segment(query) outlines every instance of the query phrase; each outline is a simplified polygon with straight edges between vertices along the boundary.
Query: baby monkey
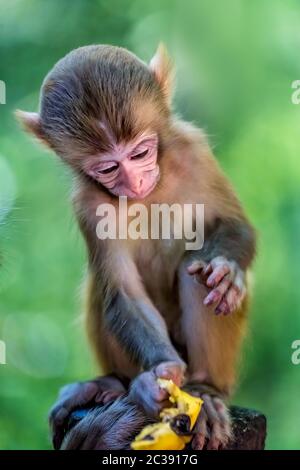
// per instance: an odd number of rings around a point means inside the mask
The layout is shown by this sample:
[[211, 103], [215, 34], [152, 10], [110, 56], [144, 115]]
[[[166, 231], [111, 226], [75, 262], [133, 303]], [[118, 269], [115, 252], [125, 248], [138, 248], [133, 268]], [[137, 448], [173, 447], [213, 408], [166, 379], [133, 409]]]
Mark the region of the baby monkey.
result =
[[[157, 384], [157, 377], [167, 378], [204, 399], [204, 405], [197, 423], [192, 443], [193, 449], [202, 449], [206, 442], [209, 449], [219, 449], [227, 443], [231, 434], [230, 420], [225, 402], [234, 387], [236, 362], [245, 329], [247, 313], [247, 274], [255, 253], [255, 235], [232, 188], [214, 158], [203, 132], [175, 116], [171, 107], [173, 68], [164, 47], [160, 45], [149, 66], [124, 48], [96, 44], [74, 50], [56, 64], [45, 79], [42, 87], [39, 113], [16, 112], [24, 127], [50, 148], [74, 171], [73, 204], [80, 228], [86, 242], [88, 257], [87, 302], [86, 307], [88, 333], [102, 370], [130, 383], [130, 399], [141, 406], [150, 417], [156, 417], [167, 402], [168, 396]], [[111, 203], [118, 213], [120, 196], [127, 196], [129, 206], [137, 201], [150, 209], [152, 204], [205, 204], [204, 241], [201, 249], [188, 251], [185, 238], [157, 239], [99, 239], [96, 234], [98, 205]], [[92, 403], [102, 403], [120, 395], [120, 381], [98, 379], [66, 387], [50, 416], [56, 448], [61, 444], [61, 431], [73, 408]], [[77, 436], [87, 431], [80, 422], [76, 427]], [[94, 425], [88, 440], [93, 442], [98, 431]], [[72, 448], [78, 448], [78, 439], [71, 439]]]

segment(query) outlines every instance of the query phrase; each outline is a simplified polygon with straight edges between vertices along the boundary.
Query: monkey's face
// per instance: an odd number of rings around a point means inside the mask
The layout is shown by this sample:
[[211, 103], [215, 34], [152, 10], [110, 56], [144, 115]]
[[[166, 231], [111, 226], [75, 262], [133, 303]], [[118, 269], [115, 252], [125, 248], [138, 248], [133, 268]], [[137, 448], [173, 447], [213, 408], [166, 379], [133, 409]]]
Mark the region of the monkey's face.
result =
[[85, 159], [83, 167], [83, 171], [106, 188], [115, 196], [126, 196], [131, 199], [142, 199], [149, 195], [155, 187], [159, 178], [159, 167], [157, 162], [158, 146], [158, 139], [157, 134], [146, 132], [134, 140], [128, 143], [113, 144], [111, 151], [104, 153]]

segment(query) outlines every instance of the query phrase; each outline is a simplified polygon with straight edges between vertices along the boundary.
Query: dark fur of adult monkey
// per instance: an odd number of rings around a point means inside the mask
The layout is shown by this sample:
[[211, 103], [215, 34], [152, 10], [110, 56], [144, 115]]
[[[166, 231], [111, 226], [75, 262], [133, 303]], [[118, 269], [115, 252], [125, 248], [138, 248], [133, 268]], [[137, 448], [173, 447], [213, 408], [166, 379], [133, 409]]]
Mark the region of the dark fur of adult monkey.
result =
[[[232, 188], [213, 157], [203, 132], [179, 119], [172, 113], [171, 104], [173, 71], [164, 47], [160, 46], [149, 66], [125, 49], [101, 45], [78, 48], [56, 64], [43, 83], [39, 113], [17, 112], [25, 128], [57, 153], [73, 169], [75, 179], [73, 202], [78, 221], [87, 245], [89, 265], [87, 304], [87, 323], [89, 335], [103, 371], [131, 379], [130, 396], [151, 416], [156, 416], [167, 401], [167, 394], [157, 386], [156, 377], [167, 377], [204, 398], [204, 404], [192, 444], [195, 449], [202, 449], [206, 440], [210, 449], [219, 449], [230, 439], [230, 419], [224, 402], [232, 391], [235, 381], [235, 370], [240, 346], [245, 330], [247, 307], [247, 273], [255, 253], [255, 235]], [[104, 203], [113, 204], [118, 211], [118, 196], [128, 196], [129, 204], [139, 201], [149, 208], [154, 203], [178, 204], [197, 203], [205, 205], [205, 239], [203, 247], [197, 251], [186, 251], [184, 239], [174, 239], [168, 244], [162, 239], [99, 240], [96, 235], [97, 207]], [[72, 409], [102, 396], [102, 389], [97, 380], [78, 385], [81, 391], [71, 386], [66, 399], [60, 399], [51, 414], [55, 445], [60, 446], [60, 430]], [[88, 431], [81, 423], [81, 434]]]

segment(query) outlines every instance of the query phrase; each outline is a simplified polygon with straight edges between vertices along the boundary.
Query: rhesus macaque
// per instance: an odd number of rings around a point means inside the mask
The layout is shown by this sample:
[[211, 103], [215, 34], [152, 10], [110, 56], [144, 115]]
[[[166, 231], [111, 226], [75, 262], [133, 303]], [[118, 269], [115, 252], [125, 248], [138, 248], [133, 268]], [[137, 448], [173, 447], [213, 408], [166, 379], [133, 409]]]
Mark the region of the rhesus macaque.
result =
[[[58, 62], [45, 79], [42, 88], [39, 113], [18, 112], [18, 116], [26, 129], [56, 152], [74, 172], [73, 205], [87, 246], [89, 269], [87, 284], [87, 329], [103, 372], [131, 380], [129, 398], [143, 408], [149, 416], [155, 417], [167, 402], [168, 396], [156, 383], [157, 377], [169, 378], [204, 399], [204, 405], [197, 423], [192, 443], [193, 449], [202, 449], [207, 441], [208, 449], [220, 449], [230, 438], [230, 421], [225, 402], [232, 391], [235, 380], [235, 367], [247, 317], [247, 273], [255, 253], [255, 235], [232, 188], [213, 157], [203, 132], [179, 119], [172, 113], [171, 104], [173, 70], [165, 50], [161, 45], [150, 64], [146, 64], [125, 49], [103, 45], [78, 48]], [[118, 210], [118, 196], [127, 196], [130, 204], [139, 201], [149, 208], [153, 203], [199, 203], [205, 206], [205, 239], [202, 249], [187, 252], [184, 239], [155, 239], [101, 240], [96, 236], [97, 206], [109, 202]], [[102, 379], [70, 386], [51, 413], [55, 445], [60, 446], [60, 431], [71, 411], [77, 406], [100, 400], [104, 391]], [[84, 435], [89, 432], [90, 449], [95, 447], [95, 436], [100, 436], [94, 426], [91, 430], [83, 421], [75, 427], [77, 438], [73, 440], [72, 448], [77, 448]], [[119, 385], [109, 384], [104, 395], [119, 391]]]

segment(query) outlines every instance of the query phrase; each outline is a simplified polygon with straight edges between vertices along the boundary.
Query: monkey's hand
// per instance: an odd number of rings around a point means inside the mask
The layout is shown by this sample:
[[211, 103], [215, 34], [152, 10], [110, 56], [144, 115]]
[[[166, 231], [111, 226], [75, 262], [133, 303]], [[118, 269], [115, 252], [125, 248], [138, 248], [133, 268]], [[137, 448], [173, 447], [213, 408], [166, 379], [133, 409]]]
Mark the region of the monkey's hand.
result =
[[228, 443], [232, 437], [231, 421], [228, 409], [220, 393], [212, 387], [204, 384], [191, 383], [184, 386], [183, 389], [189, 393], [202, 399], [203, 401], [202, 407], [194, 428], [193, 430], [194, 436], [191, 445], [194, 450], [202, 450], [206, 444], [207, 450], [218, 450], [224, 448]]
[[138, 404], [142, 407], [147, 415], [154, 418], [158, 417], [163, 408], [170, 407], [169, 394], [165, 389], [161, 388], [157, 382], [157, 378], [161, 378], [173, 380], [176, 385], [181, 386], [184, 378], [185, 366], [183, 363], [173, 362], [163, 362], [149, 371], [144, 372], [137, 376], [131, 384], [129, 391], [129, 399]]
[[187, 268], [189, 274], [194, 275], [197, 280], [211, 290], [205, 298], [203, 303], [207, 306], [214, 306], [216, 314], [222, 314], [226, 315], [231, 313], [239, 308], [246, 294], [245, 278], [245, 274], [235, 261], [229, 261], [225, 257], [219, 256], [212, 259], [208, 264], [201, 261], [195, 261]]
[[52, 433], [52, 439], [54, 448], [59, 450], [64, 436], [65, 430], [70, 414], [77, 408], [83, 407], [94, 404], [105, 404], [117, 398], [125, 393], [125, 388], [119, 379], [113, 375], [109, 375], [89, 381], [73, 383], [65, 386], [60, 390], [59, 396], [57, 401], [50, 411], [49, 417], [49, 421]]

